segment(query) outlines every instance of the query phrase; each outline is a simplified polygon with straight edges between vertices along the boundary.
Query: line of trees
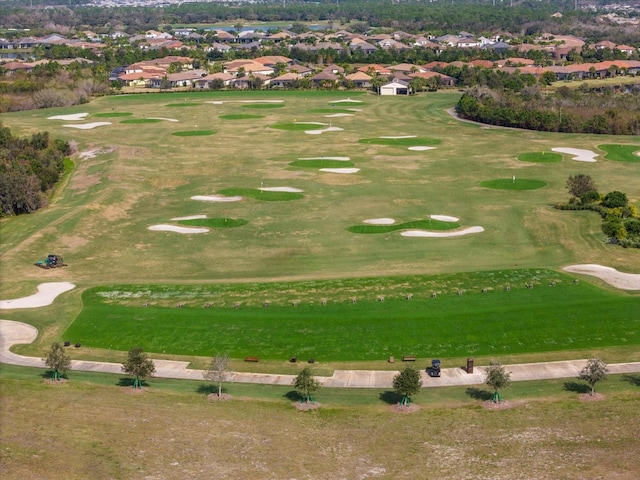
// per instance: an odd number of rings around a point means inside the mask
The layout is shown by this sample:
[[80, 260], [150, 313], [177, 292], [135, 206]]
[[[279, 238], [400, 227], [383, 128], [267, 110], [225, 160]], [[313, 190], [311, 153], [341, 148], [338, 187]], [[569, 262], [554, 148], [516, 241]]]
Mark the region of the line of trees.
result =
[[58, 181], [64, 170], [64, 158], [72, 153], [69, 143], [61, 140], [52, 140], [47, 132], [34, 133], [30, 138], [19, 138], [12, 135], [10, 129], [0, 124], [0, 216], [7, 216], [30, 213], [45, 205], [47, 201], [47, 193]]

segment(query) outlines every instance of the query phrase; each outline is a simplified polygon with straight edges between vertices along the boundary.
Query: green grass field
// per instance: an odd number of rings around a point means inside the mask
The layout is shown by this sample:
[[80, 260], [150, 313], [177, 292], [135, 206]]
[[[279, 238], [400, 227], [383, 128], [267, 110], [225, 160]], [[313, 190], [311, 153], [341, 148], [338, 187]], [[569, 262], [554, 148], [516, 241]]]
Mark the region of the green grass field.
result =
[[640, 162], [640, 145], [627, 145], [608, 144], [604, 145], [598, 145], [598, 148], [606, 152], [605, 159], [614, 161], [629, 162]]
[[519, 160], [524, 162], [543, 163], [553, 163], [562, 161], [562, 155], [552, 152], [530, 152], [524, 153], [518, 156]]
[[547, 185], [543, 180], [514, 178], [509, 178], [488, 180], [480, 183], [483, 187], [502, 190], [515, 190], [513, 191], [531, 190], [541, 188]]

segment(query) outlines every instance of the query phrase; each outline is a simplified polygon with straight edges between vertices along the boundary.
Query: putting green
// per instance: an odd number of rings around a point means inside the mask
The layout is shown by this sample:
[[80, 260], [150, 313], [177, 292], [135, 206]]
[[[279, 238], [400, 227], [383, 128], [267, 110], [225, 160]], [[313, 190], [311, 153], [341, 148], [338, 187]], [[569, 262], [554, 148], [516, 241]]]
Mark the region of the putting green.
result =
[[226, 196], [241, 196], [263, 201], [289, 201], [304, 198], [303, 194], [296, 192], [266, 191], [258, 189], [244, 188], [230, 188], [228, 189], [220, 190], [219, 194]]
[[289, 166], [308, 168], [340, 168], [353, 167], [354, 163], [349, 161], [345, 161], [325, 159], [314, 159], [312, 160], [298, 160], [290, 163]]
[[558, 162], [562, 161], [562, 155], [552, 152], [547, 152], [543, 151], [541, 152], [531, 152], [522, 154], [518, 156], [518, 160], [525, 162], [540, 163], [551, 163]]
[[158, 123], [162, 121], [163, 120], [157, 119], [145, 118], [147, 119], [131, 119], [123, 120], [119, 123], [126, 124], [137, 124], [154, 123]]
[[440, 140], [422, 137], [378, 137], [376, 138], [364, 138], [359, 140], [359, 143], [363, 144], [397, 146], [428, 146], [440, 144]]
[[249, 223], [247, 220], [235, 218], [208, 218], [204, 219], [197, 219], [183, 220], [178, 222], [181, 224], [191, 226], [195, 226], [217, 228], [230, 228], [239, 227], [245, 225]]
[[431, 219], [427, 219], [388, 225], [357, 225], [347, 228], [351, 233], [370, 234], [386, 233], [394, 231], [412, 229], [417, 229], [438, 231], [455, 229], [459, 227], [459, 224], [455, 222], [447, 222]]
[[640, 162], [640, 146], [636, 145], [626, 145], [606, 144], [598, 145], [598, 148], [608, 153], [603, 157], [607, 160], [623, 162]]
[[296, 131], [317, 130], [322, 129], [328, 126], [328, 124], [296, 122], [288, 122], [286, 123], [277, 123], [270, 126], [270, 128], [291, 131]]
[[480, 183], [484, 187], [493, 189], [510, 190], [532, 190], [541, 188], [547, 185], [547, 182], [539, 180], [531, 179], [507, 178], [505, 179], [501, 179], [487, 180]]
[[212, 130], [197, 130], [193, 131], [183, 131], [173, 132], [172, 135], [177, 136], [183, 137], [190, 136], [203, 136], [212, 135], [216, 133], [216, 131]]
[[131, 116], [134, 114], [131, 112], [104, 112], [102, 113], [97, 113], [93, 115], [96, 117], [103, 118], [122, 117]]
[[260, 115], [244, 114], [229, 114], [225, 115], [220, 115], [219, 117], [220, 119], [229, 120], [235, 120], [254, 119], [258, 119], [263, 118], [265, 117]]

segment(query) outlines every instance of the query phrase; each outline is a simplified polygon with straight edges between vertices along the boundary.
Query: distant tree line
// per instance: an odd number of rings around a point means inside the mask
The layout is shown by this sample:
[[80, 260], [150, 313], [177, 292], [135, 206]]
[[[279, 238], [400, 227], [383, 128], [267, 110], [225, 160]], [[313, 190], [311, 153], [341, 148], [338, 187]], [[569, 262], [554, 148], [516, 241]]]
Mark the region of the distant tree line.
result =
[[30, 138], [20, 138], [12, 136], [10, 129], [0, 124], [0, 216], [7, 216], [30, 213], [45, 205], [47, 200], [46, 192], [56, 184], [64, 170], [64, 158], [72, 153], [69, 144], [61, 140], [51, 140], [47, 132], [34, 133]]

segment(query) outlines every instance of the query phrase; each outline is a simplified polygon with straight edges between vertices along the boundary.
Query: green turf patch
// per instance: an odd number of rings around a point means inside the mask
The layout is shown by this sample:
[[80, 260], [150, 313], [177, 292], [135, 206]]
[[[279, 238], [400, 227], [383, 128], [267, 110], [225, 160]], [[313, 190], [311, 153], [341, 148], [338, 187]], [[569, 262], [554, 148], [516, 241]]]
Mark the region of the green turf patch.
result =
[[244, 114], [229, 114], [225, 115], [220, 115], [219, 117], [220, 119], [229, 120], [237, 120], [254, 119], [258, 119], [263, 118], [265, 117], [260, 115]]
[[207, 218], [205, 219], [195, 219], [185, 220], [179, 221], [179, 223], [190, 226], [208, 227], [215, 228], [230, 228], [239, 227], [248, 224], [248, 220], [233, 218]]
[[191, 107], [200, 106], [200, 104], [198, 103], [183, 102], [181, 103], [176, 103], [166, 104], [165, 107], [171, 107], [169, 108], [178, 107]]
[[598, 145], [598, 148], [608, 153], [603, 157], [607, 160], [625, 162], [640, 162], [640, 155], [637, 154], [640, 152], [640, 146], [636, 145], [624, 145], [608, 144]]
[[249, 103], [251, 104], [246, 104], [242, 105], [242, 108], [265, 109], [268, 109], [281, 108], [285, 106], [284, 103]]
[[368, 138], [360, 139], [358, 143], [364, 144], [377, 145], [400, 146], [406, 147], [415, 146], [428, 146], [440, 144], [440, 140], [422, 137], [394, 138], [383, 138], [377, 137], [375, 138]]
[[145, 118], [143, 119], [130, 119], [121, 121], [120, 123], [125, 124], [137, 124], [154, 123], [158, 123], [162, 121], [163, 120], [157, 119]]
[[[376, 360], [409, 354], [426, 357], [456, 357], [519, 354], [640, 344], [640, 298], [616, 293], [585, 282], [574, 284], [571, 276], [544, 269], [527, 269], [447, 275], [387, 277], [298, 282], [182, 285], [121, 285], [94, 287], [82, 294], [83, 309], [63, 335], [63, 339], [89, 347], [126, 351], [140, 345], [145, 351], [187, 355], [210, 356], [217, 351], [228, 352], [233, 359], [253, 355], [266, 359], [287, 359], [293, 355], [325, 361]], [[413, 292], [413, 300], [407, 301], [404, 295]], [[386, 294], [384, 303], [377, 300], [379, 294]], [[297, 307], [291, 305], [292, 299], [300, 300]], [[458, 289], [464, 290], [464, 296], [455, 295]], [[271, 300], [268, 308], [262, 307], [265, 300]], [[355, 304], [349, 300], [353, 295], [359, 299]], [[320, 298], [327, 298], [327, 305], [321, 305]], [[438, 292], [437, 298], [431, 298], [431, 291]], [[177, 303], [186, 303], [184, 308], [176, 308]], [[525, 288], [525, 283], [532, 283], [533, 289]], [[212, 308], [202, 308], [210, 301]]]
[[331, 114], [338, 113], [353, 114], [355, 113], [351, 110], [343, 108], [320, 108], [318, 109], [312, 109], [308, 111], [308, 113], [315, 114]]
[[212, 130], [196, 130], [192, 131], [183, 131], [173, 132], [172, 135], [177, 136], [185, 137], [188, 136], [203, 136], [212, 135], [216, 133], [216, 131]]
[[303, 193], [295, 192], [262, 191], [264, 190], [246, 188], [232, 188], [221, 190], [217, 193], [227, 196], [241, 196], [263, 201], [287, 201], [300, 199], [304, 197]]
[[518, 156], [518, 160], [526, 162], [541, 163], [551, 163], [558, 162], [562, 161], [562, 155], [552, 152], [547, 152], [543, 151], [541, 152], [531, 152], [522, 154]]
[[431, 219], [420, 220], [389, 225], [357, 225], [347, 228], [351, 233], [371, 234], [386, 233], [401, 230], [414, 229], [431, 230], [438, 231], [455, 229], [459, 227], [459, 224], [454, 222], [447, 222]]
[[102, 113], [97, 113], [93, 115], [93, 116], [101, 118], [105, 118], [122, 117], [131, 116], [134, 114], [130, 112], [104, 112]]
[[289, 166], [308, 168], [340, 168], [353, 167], [354, 163], [349, 161], [345, 161], [324, 159], [313, 159], [311, 160], [298, 160], [290, 163]]
[[299, 122], [287, 122], [285, 123], [279, 123], [271, 125], [270, 128], [291, 131], [295, 131], [316, 130], [326, 128], [329, 124], [307, 123]]
[[487, 180], [480, 183], [484, 187], [493, 189], [510, 190], [531, 190], [541, 188], [548, 184], [544, 181], [532, 179], [522, 179], [516, 178], [514, 181], [513, 178], [508, 178], [504, 179]]

